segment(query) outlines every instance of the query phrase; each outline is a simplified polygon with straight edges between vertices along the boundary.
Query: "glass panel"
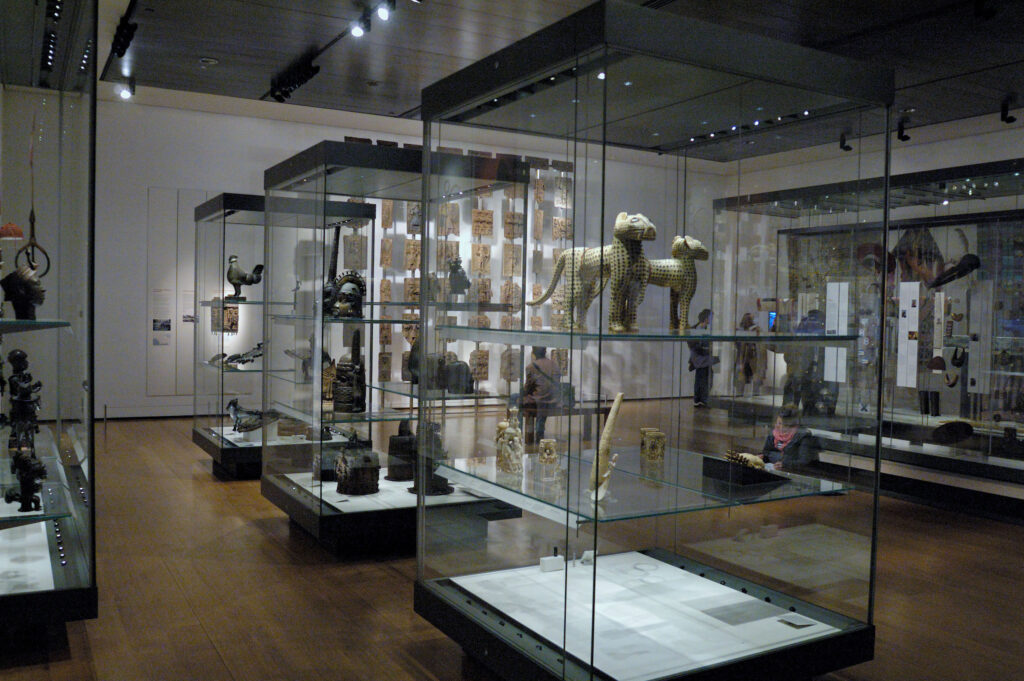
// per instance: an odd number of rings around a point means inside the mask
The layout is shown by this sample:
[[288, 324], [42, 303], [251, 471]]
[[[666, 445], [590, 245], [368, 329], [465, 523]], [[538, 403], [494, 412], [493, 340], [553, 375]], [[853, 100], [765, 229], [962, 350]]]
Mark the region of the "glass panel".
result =
[[5, 20], [25, 27], [26, 41], [40, 44], [45, 30], [61, 40], [55, 63], [30, 59], [33, 69], [6, 69], [0, 89], [0, 226], [0, 266], [6, 303], [0, 313], [6, 427], [0, 448], [0, 484], [5, 493], [0, 509], [0, 594], [23, 598], [24, 611], [41, 620], [95, 617], [95, 581], [93, 521], [92, 334], [92, 277], [90, 256], [93, 231], [91, 201], [93, 180], [95, 3], [85, 3], [73, 17], [66, 17], [58, 32], [44, 14], [20, 16], [39, 8], [5, 9]]
[[[508, 186], [475, 175], [469, 183], [432, 171], [427, 183], [427, 251], [456, 253], [469, 262], [467, 294], [439, 291], [422, 309], [425, 359], [447, 353], [489, 360], [479, 368], [502, 401], [465, 406], [444, 394], [421, 395], [420, 432], [436, 423], [440, 437], [421, 469], [505, 509], [482, 516], [471, 507], [421, 507], [420, 610], [437, 623], [464, 615], [468, 625], [511, 645], [537, 666], [563, 678], [662, 679], [781, 650], [809, 650], [818, 642], [863, 634], [872, 616], [875, 454], [855, 455], [831, 442], [877, 432], [883, 272], [859, 252], [882, 247], [884, 195], [859, 182], [885, 172], [887, 147], [872, 136], [885, 131], [887, 111], [839, 96], [608, 47], [521, 74], [473, 101], [455, 103], [426, 126], [431, 159], [475, 139], [469, 154], [488, 154], [525, 168], [525, 178]], [[842, 218], [802, 205], [752, 209], [751, 195], [792, 186], [805, 177], [842, 184], [858, 208]], [[482, 279], [525, 300], [522, 310], [471, 309]], [[447, 222], [453, 202], [473, 215], [453, 231]], [[442, 259], [427, 258], [427, 276], [446, 277]], [[521, 210], [522, 228], [498, 230]], [[807, 247], [822, 232], [832, 248]], [[522, 252], [524, 267], [500, 267]], [[673, 36], [651, 36], [652, 51]]]

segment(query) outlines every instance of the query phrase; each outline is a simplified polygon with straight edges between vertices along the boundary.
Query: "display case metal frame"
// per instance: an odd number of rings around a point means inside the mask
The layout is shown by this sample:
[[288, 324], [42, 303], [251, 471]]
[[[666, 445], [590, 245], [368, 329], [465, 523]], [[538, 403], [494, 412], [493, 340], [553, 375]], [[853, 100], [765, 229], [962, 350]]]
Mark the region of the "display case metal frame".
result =
[[[857, 138], [881, 134], [886, 175], [889, 161], [889, 114], [893, 93], [893, 72], [675, 15], [612, 0], [595, 4], [423, 90], [425, 168], [431, 168], [435, 146], [452, 142], [437, 129], [448, 124], [480, 127], [508, 133], [564, 138], [570, 155], [576, 146], [594, 145], [593, 173], [601, 179], [592, 189], [603, 197], [605, 150], [612, 147], [716, 161], [741, 159], [768, 153], [784, 152], [842, 139], [825, 132], [847, 112], [863, 112]], [[545, 632], [536, 612], [530, 624], [489, 599], [505, 581], [512, 592], [544, 571], [543, 564], [477, 572], [444, 553], [428, 566], [428, 553], [445, 541], [444, 520], [436, 518], [421, 495], [414, 610], [455, 640], [471, 656], [504, 678], [619, 678], [595, 663], [595, 649], [584, 651], [586, 632], [574, 631], [578, 650], [569, 650], [568, 613], [570, 569], [568, 552], [564, 562], [564, 603], [547, 590], [554, 620], [565, 616], [565, 630]], [[670, 62], [765, 83], [765, 92], [792, 88], [844, 101], [812, 112], [796, 106], [791, 120], [780, 118], [755, 130], [712, 110], [710, 134], [672, 129], [671, 114], [662, 111], [642, 120], [644, 130], [672, 130], [645, 144], [621, 121], [650, 112], [628, 112], [628, 102], [610, 100], [605, 89], [583, 91], [580, 80], [605, 80], [605, 68], [632, 57]], [[867, 572], [866, 619], [850, 617], [702, 563], [657, 549], [636, 554], [753, 597], [836, 625], [834, 633], [755, 651], [643, 679], [777, 679], [795, 672], [808, 678], [870, 659], [873, 655], [874, 543], [876, 537], [877, 479], [871, 479], [863, 491], [871, 564]], [[589, 513], [568, 503], [547, 498], [532, 454], [515, 482], [501, 482], [493, 456], [470, 454], [460, 462], [441, 461], [441, 470], [462, 469], [467, 479], [477, 477], [477, 491], [490, 493], [542, 519], [570, 527], [590, 526], [596, 539], [598, 528], [621, 518], [603, 515], [596, 501]], [[727, 331], [672, 333], [664, 329], [641, 333], [514, 331], [433, 326], [425, 311], [423, 335], [519, 343], [523, 346], [551, 344], [581, 350], [623, 344], [638, 348], [652, 342], [683, 349], [686, 342], [769, 342], [767, 338]], [[742, 508], [766, 502], [768, 497], [745, 497], [728, 472], [724, 489], [699, 465], [693, 478], [656, 481], [683, 495], [696, 494], [689, 503], [637, 511], [620, 519], [697, 514], [717, 508]], [[853, 489], [849, 479], [828, 483], [812, 478], [802, 492], [794, 475], [779, 494], [792, 499], [845, 494]], [[776, 343], [848, 348], [859, 336], [825, 332], [774, 336]], [[546, 95], [560, 86], [573, 105], [589, 96], [596, 112], [542, 110]], [[594, 618], [608, 584], [598, 584], [599, 555], [577, 588], [594, 589], [588, 617]], [[586, 488], [578, 469], [594, 450], [573, 451], [571, 441], [566, 489]], [[443, 199], [432, 178], [423, 185], [429, 228]], [[420, 401], [420, 423], [430, 420], [443, 405]], [[622, 470], [619, 480], [632, 475], [638, 484], [650, 482], [642, 471]], [[757, 141], [758, 149], [740, 146], [740, 134]], [[600, 206], [600, 236], [611, 219]], [[439, 237], [431, 232], [425, 240], [431, 249]], [[525, 107], [532, 97], [538, 97], [531, 116]], [[886, 218], [887, 193], [883, 189], [881, 211]], [[421, 457], [421, 471], [437, 463]], [[537, 591], [522, 595], [534, 605]], [[563, 123], [564, 135], [549, 132]], [[478, 558], [485, 565], [506, 563]], [[640, 499], [630, 488], [623, 496]], [[457, 577], [445, 577], [445, 564]], [[527, 611], [508, 601], [515, 611]]]
[[[225, 405], [234, 393], [227, 387], [237, 380], [250, 379], [257, 389], [261, 388], [262, 360], [255, 368], [243, 366], [234, 367], [226, 365], [223, 361], [211, 362], [211, 348], [225, 360], [225, 338], [228, 334], [221, 321], [219, 332], [213, 328], [212, 320], [219, 311], [222, 316], [228, 307], [244, 304], [247, 312], [251, 310], [260, 313], [255, 336], [248, 334], [256, 343], [262, 341], [265, 300], [246, 300], [241, 303], [225, 300], [225, 274], [228, 254], [228, 232], [255, 232], [256, 257], [249, 267], [263, 263], [264, 196], [223, 192], [195, 207], [196, 236], [195, 301], [193, 310], [196, 316], [194, 383], [195, 387], [193, 418], [192, 441], [211, 456], [213, 475], [223, 479], [255, 479], [260, 476], [261, 466], [262, 439], [256, 443], [239, 438], [232, 438], [232, 427]], [[214, 281], [216, 294], [213, 298], [205, 296]], [[208, 378], [213, 378], [213, 390], [204, 390]], [[216, 339], [213, 348], [208, 343], [207, 333]], [[213, 271], [205, 271], [203, 263], [208, 263]], [[262, 397], [257, 397], [255, 404], [262, 404]], [[212, 246], [215, 253], [207, 253]], [[211, 321], [209, 330], [206, 319]]]

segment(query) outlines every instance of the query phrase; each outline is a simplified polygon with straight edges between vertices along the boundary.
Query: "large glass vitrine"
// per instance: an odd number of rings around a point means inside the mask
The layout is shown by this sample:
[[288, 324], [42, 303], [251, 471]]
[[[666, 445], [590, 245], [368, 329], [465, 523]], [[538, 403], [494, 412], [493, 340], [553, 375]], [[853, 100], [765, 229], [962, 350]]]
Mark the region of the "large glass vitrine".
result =
[[[196, 207], [195, 328], [193, 441], [212, 457], [214, 475], [229, 479], [259, 477], [263, 434], [259, 422], [237, 422], [230, 412], [242, 409], [257, 410], [262, 408], [263, 334], [263, 308], [274, 309], [274, 300], [264, 300], [262, 277], [264, 262], [264, 197], [259, 195], [221, 194]], [[230, 269], [232, 278], [240, 282], [239, 296], [229, 278]]]
[[[415, 535], [417, 427], [414, 406], [424, 393], [453, 390], [461, 402], [472, 404], [494, 396], [462, 374], [460, 380], [442, 384], [436, 371], [420, 382], [422, 368], [413, 360], [420, 331], [421, 291], [440, 282], [423, 278], [421, 189], [422, 154], [420, 148], [356, 142], [323, 142], [266, 171], [267, 205], [267, 299], [285, 303], [267, 309], [264, 366], [264, 445], [262, 493], [326, 546], [339, 552], [413, 548]], [[430, 503], [442, 507], [469, 503], [476, 515], [501, 512], [491, 500], [482, 501], [437, 476], [429, 477]], [[452, 154], [448, 156], [458, 176], [484, 175], [495, 160]], [[279, 426], [286, 418], [301, 424], [297, 431], [283, 436]]]
[[[884, 324], [886, 344], [883, 349], [884, 397], [881, 457], [887, 462], [882, 485], [895, 491], [981, 511], [1018, 515], [1024, 443], [1019, 442], [1024, 410], [1021, 351], [1021, 248], [1023, 161], [1019, 159], [892, 175], [887, 250], [883, 250], [883, 226], [874, 215], [883, 198], [884, 178], [873, 177], [858, 184], [830, 183], [724, 198], [715, 202], [718, 221], [738, 220], [750, 231], [766, 230], [778, 235], [780, 298], [763, 302], [757, 313], [763, 326], [768, 314], [777, 313], [778, 324], [792, 323], [795, 300], [827, 297], [826, 277], [804, 277], [804, 272], [831, 272], [831, 279], [862, 291], [861, 302], [850, 314], [858, 329]], [[824, 384], [830, 395], [829, 405], [843, 420], [823, 419], [815, 433], [832, 449], [861, 461], [874, 457], [875, 422], [872, 415], [871, 392], [861, 384], [865, 369], [873, 372], [874, 349], [862, 344], [857, 347], [856, 373]], [[768, 350], [764, 386], [756, 393], [738, 388], [720, 406], [765, 424], [794, 384], [788, 363]], [[888, 274], [886, 315], [880, 317], [877, 296], [864, 294], [878, 290], [877, 270], [884, 265]]]
[[[92, 272], [95, 111], [94, 99], [96, 2], [74, 2], [60, 21], [38, 3], [11, 3], [3, 18], [4, 62], [0, 92], [0, 281], [4, 295], [0, 313], [0, 359], [2, 363], [0, 408], [0, 606], [10, 627], [96, 617], [95, 523], [93, 415], [93, 276]], [[41, 61], [38, 46], [49, 44]]]
[[[489, 412], [457, 409], [446, 395], [425, 396], [419, 403], [420, 427], [437, 433], [435, 447], [421, 450], [420, 475], [433, 474], [519, 509], [521, 515], [496, 517], [469, 533], [458, 506], [439, 514], [421, 493], [415, 609], [504, 678], [628, 679], [813, 677], [872, 657], [876, 480], [862, 477], [849, 460], [822, 465], [823, 445], [809, 429], [816, 418], [832, 419], [840, 430], [853, 417], [820, 399], [777, 409], [778, 425], [758, 423], [717, 403], [736, 388], [722, 369], [738, 354], [756, 359], [771, 349], [830, 377], [857, 375], [868, 409], [855, 417], [879, 425], [879, 362], [858, 363], [882, 341], [881, 325], [860, 328], [855, 312], [870, 299], [881, 305], [884, 267], [872, 272], [876, 288], [847, 286], [837, 270], [796, 272], [822, 281], [820, 297], [800, 296], [791, 325], [761, 322], [755, 303], [784, 297], [785, 236], [715, 214], [715, 199], [790, 184], [806, 174], [847, 182], [887, 173], [891, 72], [631, 4], [603, 1], [423, 90], [427, 279], [449, 277], [437, 255], [453, 240], [472, 254], [478, 249], [477, 210], [495, 210], [490, 258], [524, 265], [490, 272], [524, 307], [506, 323], [486, 324], [460, 309], [467, 298], [441, 286], [424, 299], [420, 332], [424, 359], [445, 354], [452, 342], [497, 350], [511, 386], [507, 403]], [[527, 186], [461, 183], [432, 159], [463, 139], [488, 140], [484, 151], [523, 169]], [[885, 194], [846, 229], [856, 235], [863, 220], [886, 220]], [[452, 236], [448, 222], [453, 201], [473, 210]], [[837, 269], [856, 255], [840, 251], [830, 256]], [[583, 427], [596, 412], [599, 429]]]

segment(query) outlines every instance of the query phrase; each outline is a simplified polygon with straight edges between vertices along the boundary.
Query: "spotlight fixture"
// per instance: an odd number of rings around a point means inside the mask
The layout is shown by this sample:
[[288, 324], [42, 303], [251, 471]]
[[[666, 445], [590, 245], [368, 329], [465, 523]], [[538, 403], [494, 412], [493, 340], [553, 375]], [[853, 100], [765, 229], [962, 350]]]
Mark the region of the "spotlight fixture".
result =
[[852, 151], [853, 147], [847, 143], [847, 138], [845, 132], [840, 134], [839, 145], [840, 149], [846, 152]]
[[112, 52], [119, 58], [123, 58], [127, 51], [138, 27], [138, 24], [129, 22], [127, 13], [120, 18], [112, 41], [111, 48]]
[[908, 117], [901, 117], [898, 122], [897, 129], [897, 139], [901, 141], [906, 141], [910, 140], [910, 137], [905, 131], [906, 124], [910, 121]]
[[1016, 122], [1016, 117], [1009, 114], [1010, 105], [1015, 103], [1017, 97], [1013, 94], [1008, 94], [1003, 98], [1001, 105], [1001, 111], [1000, 120], [1008, 125]]
[[92, 49], [93, 43], [91, 37], [85, 44], [79, 66], [79, 73], [84, 74], [88, 71], [89, 65], [92, 55]]
[[597, 78], [600, 80], [604, 80], [606, 77], [606, 76], [605, 72], [602, 71], [597, 74]]
[[320, 71], [320, 66], [312, 64], [315, 55], [310, 54], [301, 58], [272, 79], [271, 84], [270, 96], [279, 103], [284, 103], [294, 91], [306, 83]]
[[48, 0], [46, 4], [46, 15], [48, 19], [55, 23], [59, 22], [62, 11], [63, 0]]
[[386, 0], [377, 7], [376, 13], [379, 19], [386, 22], [390, 17], [391, 12], [393, 12], [395, 8], [395, 0]]
[[57, 35], [55, 31], [47, 30], [44, 35], [42, 50], [40, 67], [41, 71], [48, 72], [52, 72], [55, 62], [55, 58], [57, 43]]
[[362, 37], [363, 35], [371, 30], [370, 18], [368, 14], [364, 14], [350, 26], [350, 34], [356, 38]]
[[129, 77], [127, 81], [119, 92], [120, 99], [129, 100], [135, 93], [135, 81], [134, 77]]

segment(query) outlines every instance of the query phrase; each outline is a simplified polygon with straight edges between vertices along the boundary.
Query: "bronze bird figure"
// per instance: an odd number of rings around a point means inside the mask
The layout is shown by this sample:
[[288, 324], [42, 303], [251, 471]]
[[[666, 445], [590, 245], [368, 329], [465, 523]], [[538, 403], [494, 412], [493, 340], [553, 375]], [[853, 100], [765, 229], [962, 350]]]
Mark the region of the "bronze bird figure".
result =
[[245, 271], [237, 264], [238, 260], [238, 255], [229, 255], [229, 265], [226, 274], [226, 279], [234, 288], [234, 294], [230, 297], [239, 300], [244, 300], [241, 294], [241, 287], [244, 285], [254, 285], [261, 282], [264, 265], [260, 264], [256, 265], [251, 273]]

